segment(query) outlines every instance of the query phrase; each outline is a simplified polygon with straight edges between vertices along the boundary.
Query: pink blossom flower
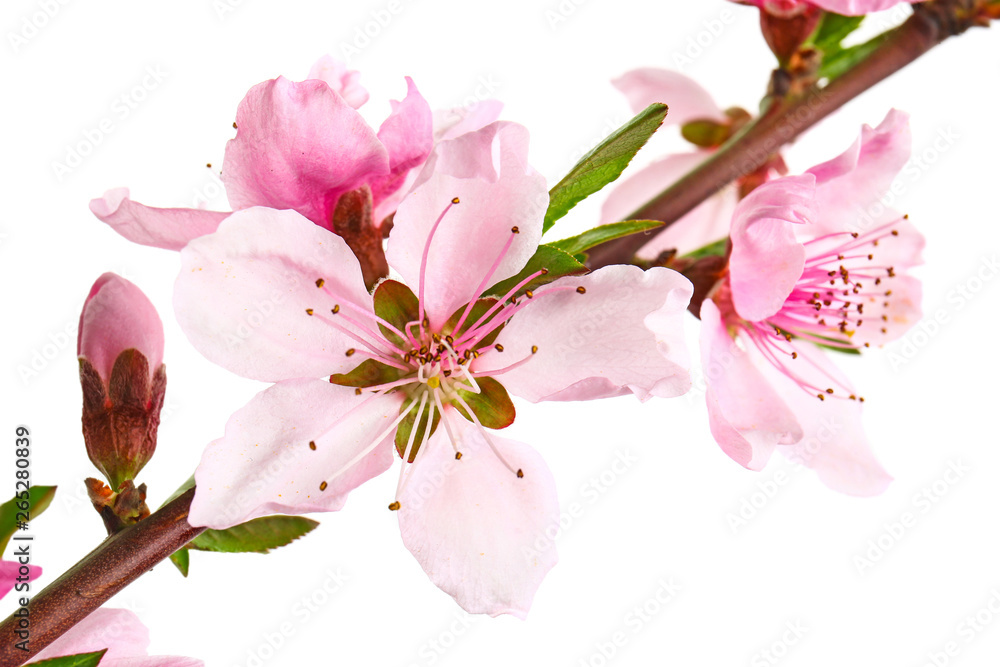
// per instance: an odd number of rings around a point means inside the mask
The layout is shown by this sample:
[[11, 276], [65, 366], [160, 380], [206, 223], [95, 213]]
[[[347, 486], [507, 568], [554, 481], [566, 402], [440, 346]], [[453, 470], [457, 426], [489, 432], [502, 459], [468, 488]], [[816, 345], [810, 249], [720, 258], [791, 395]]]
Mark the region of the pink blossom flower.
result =
[[122, 483], [135, 477], [153, 455], [166, 386], [166, 375], [163, 363], [164, 337], [162, 324], [153, 305], [137, 286], [113, 273], [106, 273], [95, 282], [83, 306], [78, 332], [78, 350], [81, 384], [83, 391], [83, 431], [89, 457], [116, 491]]
[[148, 656], [148, 648], [150, 643], [149, 632], [133, 612], [122, 609], [98, 608], [37, 654], [31, 664], [60, 657], [91, 653], [107, 649], [100, 663], [101, 667], [200, 667], [205, 663], [194, 658], [170, 656]]
[[536, 544], [559, 515], [554, 482], [542, 459], [528, 446], [493, 434], [515, 418], [508, 392], [531, 401], [592, 399], [629, 393], [639, 397], [680, 395], [690, 387], [680, 321], [693, 289], [687, 280], [671, 270], [614, 266], [583, 276], [552, 278], [543, 267], [522, 272], [538, 246], [548, 199], [544, 179], [527, 164], [527, 130], [516, 124], [497, 123], [438, 145], [411, 193], [399, 204], [386, 256], [403, 282], [383, 281], [371, 296], [364, 287], [358, 263], [343, 241], [294, 212], [255, 208], [233, 214], [214, 234], [195, 240], [184, 250], [174, 298], [179, 321], [196, 348], [214, 362], [250, 378], [276, 382], [230, 418], [224, 437], [210, 444], [196, 472], [197, 490], [189, 518], [193, 524], [221, 528], [274, 512], [293, 514], [341, 509], [350, 490], [391, 467], [394, 446], [403, 461], [391, 509], [396, 510], [404, 542], [433, 581], [472, 613], [525, 615], [538, 585], [557, 559], [551, 545], [537, 552]]
[[786, 18], [797, 15], [810, 6], [818, 7], [823, 10], [843, 15], [858, 16], [889, 9], [904, 2], [912, 4], [923, 0], [732, 0], [738, 3], [752, 5], [775, 16]]
[[703, 363], [708, 380], [707, 401], [712, 433], [726, 454], [749, 469], [760, 470], [777, 446], [792, 459], [815, 469], [824, 483], [837, 490], [854, 495], [879, 494], [891, 480], [872, 454], [861, 425], [861, 396], [820, 350], [818, 346], [853, 352], [896, 339], [920, 318], [920, 283], [905, 272], [919, 262], [924, 240], [909, 221], [880, 202], [909, 156], [910, 135], [906, 115], [893, 110], [877, 129], [864, 126], [860, 138], [844, 154], [801, 175], [778, 179], [760, 186], [740, 203], [733, 218], [728, 277], [701, 306]]
[[[231, 205], [235, 211], [257, 206], [295, 210], [321, 227], [332, 229], [335, 212], [343, 194], [360, 189], [369, 200], [375, 228], [393, 212], [434, 145], [435, 129], [432, 112], [412, 81], [407, 77], [407, 96], [400, 102], [393, 101], [390, 114], [376, 133], [356, 110], [368, 100], [368, 93], [358, 82], [359, 74], [327, 56], [314, 65], [307, 80], [295, 83], [282, 76], [256, 85], [247, 94], [237, 109], [237, 136], [228, 142], [221, 176]], [[142, 244], [178, 251], [193, 239], [214, 232], [229, 212], [176, 208], [152, 208], [130, 200], [127, 188], [116, 188], [90, 203], [91, 211], [127, 239]], [[500, 106], [490, 100], [463, 111], [440, 115], [439, 121], [448, 125], [436, 128], [439, 137], [476, 129], [496, 119]]]
[[[612, 82], [626, 97], [635, 114], [654, 102], [668, 103], [669, 111], [664, 124], [681, 126], [694, 120], [707, 120], [723, 123], [730, 122], [723, 110], [715, 103], [710, 94], [692, 79], [680, 73], [664, 69], [644, 68], [628, 72]], [[693, 169], [711, 154], [712, 149], [697, 149], [668, 155], [622, 181], [608, 196], [601, 213], [601, 224], [607, 224], [627, 219], [634, 212]], [[718, 192], [649, 241], [637, 254], [641, 259], [655, 259], [663, 250], [676, 249], [682, 255], [702, 246], [701, 239], [725, 237], [738, 199], [736, 187], [727, 187]]]

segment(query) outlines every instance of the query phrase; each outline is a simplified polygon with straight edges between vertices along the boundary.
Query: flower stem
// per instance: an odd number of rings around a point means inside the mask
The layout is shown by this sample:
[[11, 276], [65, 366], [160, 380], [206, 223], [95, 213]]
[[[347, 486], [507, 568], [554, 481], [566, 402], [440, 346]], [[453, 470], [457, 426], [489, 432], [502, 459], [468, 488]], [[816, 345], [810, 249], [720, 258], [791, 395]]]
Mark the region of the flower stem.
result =
[[18, 635], [20, 617], [11, 614], [0, 626], [0, 666], [9, 667], [22, 664], [56, 639], [122, 589], [201, 533], [204, 528], [190, 526], [187, 519], [194, 492], [193, 487], [148, 517], [106, 540], [31, 600], [29, 605], [28, 652], [15, 647], [24, 638]]
[[[929, 51], [949, 37], [960, 34], [972, 26], [985, 24], [992, 5], [981, 0], [934, 0], [913, 6], [914, 14], [900, 26], [887, 33], [870, 55], [824, 86], [815, 85], [793, 99], [771, 98], [762, 114], [694, 169], [627, 218], [660, 220], [667, 224], [652, 233], [660, 233], [729, 183], [763, 166], [775, 152], [831, 113]], [[590, 250], [588, 265], [592, 269], [614, 264], [631, 262], [636, 252], [651, 239], [647, 234], [635, 234], [604, 243]]]

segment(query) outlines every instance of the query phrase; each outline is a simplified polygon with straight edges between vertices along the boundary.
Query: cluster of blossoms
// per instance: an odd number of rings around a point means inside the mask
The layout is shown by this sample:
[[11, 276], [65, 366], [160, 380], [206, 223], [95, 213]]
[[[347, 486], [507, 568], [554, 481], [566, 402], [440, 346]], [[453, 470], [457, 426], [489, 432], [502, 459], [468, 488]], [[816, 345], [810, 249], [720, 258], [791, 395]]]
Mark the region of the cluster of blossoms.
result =
[[[499, 106], [488, 102], [462, 113], [433, 113], [413, 84], [376, 133], [355, 110], [369, 98], [353, 71], [325, 58], [302, 83], [280, 78], [255, 86], [240, 105], [222, 171], [233, 213], [145, 207], [116, 189], [90, 205], [95, 214], [132, 241], [180, 251], [181, 269], [175, 285], [175, 315], [192, 344], [208, 359], [244, 377], [275, 383], [230, 417], [223, 436], [209, 444], [196, 473], [197, 491], [188, 517], [193, 525], [222, 529], [265, 515], [340, 510], [354, 488], [400, 462], [395, 495], [386, 504], [397, 513], [403, 541], [432, 580], [470, 612], [524, 616], [542, 579], [556, 561], [555, 549], [532, 548], [559, 517], [554, 482], [542, 458], [527, 445], [495, 435], [516, 418], [512, 395], [532, 402], [598, 399], [631, 394], [642, 400], [680, 396], [691, 387], [681, 321], [689, 308], [702, 319], [701, 354], [708, 381], [706, 400], [713, 435], [725, 453], [749, 469], [760, 470], [776, 448], [812, 468], [834, 489], [860, 495], [881, 492], [889, 479], [870, 452], [859, 421], [862, 399], [819, 348], [854, 351], [891, 340], [919, 317], [919, 285], [904, 272], [918, 262], [922, 239], [906, 219], [885, 210], [874, 219], [858, 216], [881, 197], [909, 155], [906, 116], [893, 111], [877, 129], [866, 128], [848, 152], [799, 176], [785, 176], [781, 158], [686, 216], [639, 252], [646, 259], [680, 256], [728, 237], [726, 255], [716, 255], [713, 283], [696, 293], [691, 281], [670, 267], [609, 266], [583, 275], [556, 270], [539, 251], [548, 199], [545, 181], [529, 164], [527, 129], [497, 119]], [[619, 221], [696, 164], [750, 119], [746, 111], [720, 109], [706, 92], [683, 76], [659, 70], [638, 70], [615, 82], [637, 110], [656, 100], [671, 103], [671, 122], [690, 128], [697, 151], [670, 156], [623, 182], [604, 205], [604, 222]]]

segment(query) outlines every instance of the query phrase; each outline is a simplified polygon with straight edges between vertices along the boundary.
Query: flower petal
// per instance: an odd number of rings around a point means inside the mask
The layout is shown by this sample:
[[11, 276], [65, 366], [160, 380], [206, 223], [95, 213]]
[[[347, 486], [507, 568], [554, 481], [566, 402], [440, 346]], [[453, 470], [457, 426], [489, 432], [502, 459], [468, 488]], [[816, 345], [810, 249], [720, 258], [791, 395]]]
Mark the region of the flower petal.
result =
[[359, 187], [374, 177], [389, 174], [389, 156], [386, 149], [356, 110], [322, 80], [313, 79], [296, 83], [281, 77], [253, 86], [237, 110], [238, 135], [227, 144], [222, 176], [231, 205], [236, 210], [253, 206], [267, 206], [278, 209], [294, 209], [319, 225], [329, 228], [333, 208], [342, 193]]
[[[6, 561], [0, 560], [0, 598], [2, 598], [12, 590], [17, 582], [20, 565], [17, 561]], [[37, 566], [28, 565], [28, 580], [33, 581], [42, 575], [42, 568]]]
[[[727, 187], [718, 192], [654, 237], [637, 253], [640, 258], [654, 259], [664, 250], [675, 249], [682, 255], [691, 252], [728, 235], [733, 213], [737, 203], [736, 189]], [[632, 213], [651, 200], [709, 156], [707, 152], [676, 153], [656, 162], [626, 179], [611, 192], [604, 204], [601, 213], [601, 225], [630, 219]]]
[[761, 185], [740, 202], [734, 214], [731, 233], [732, 249], [729, 264], [733, 302], [740, 316], [750, 321], [759, 321], [777, 313], [803, 273], [806, 254], [804, 247], [796, 239], [794, 226], [813, 220], [814, 177], [808, 174], [777, 179]]
[[[195, 240], [181, 252], [182, 268], [175, 285], [174, 302], [177, 319], [192, 343], [205, 357], [233, 372], [254, 379], [270, 381], [300, 377], [317, 377], [350, 370], [360, 362], [345, 356], [345, 350], [361, 345], [329, 323], [330, 311], [335, 304], [352, 317], [366, 319], [345, 304], [350, 303], [370, 314], [373, 303], [365, 288], [357, 259], [341, 238], [312, 224], [296, 212], [254, 208], [232, 214], [214, 234]], [[319, 317], [311, 317], [305, 312], [311, 307]], [[317, 289], [318, 278], [326, 280], [322, 289]], [[336, 322], [357, 331], [341, 318]]]
[[536, 591], [545, 575], [558, 562], [555, 548], [545, 531], [558, 524], [558, 502], [553, 478], [543, 459], [530, 446], [490, 435], [495, 445], [514, 468], [524, 470], [523, 478], [516, 477], [490, 450], [481, 433], [464, 419], [457, 419], [462, 460], [457, 460], [441, 428], [426, 450], [421, 452], [400, 497], [399, 522], [403, 541], [433, 582], [452, 597], [469, 613], [509, 614], [525, 618]]
[[[392, 442], [395, 430], [385, 433], [397, 416], [403, 399], [400, 394], [381, 394], [357, 395], [353, 388], [342, 387], [319, 380], [301, 379], [281, 382], [262, 392], [230, 417], [224, 437], [209, 444], [195, 473], [197, 488], [189, 519], [192, 525], [223, 529], [254, 518], [277, 513], [288, 514], [340, 510], [346, 501], [346, 494], [364, 482], [384, 472], [392, 464]], [[328, 484], [321, 490], [322, 481]]]
[[711, 433], [725, 453], [736, 462], [751, 470], [762, 470], [769, 459], [776, 445], [797, 442], [802, 436], [802, 429], [793, 413], [754, 363], [750, 352], [735, 341], [729, 333], [714, 302], [706, 300], [701, 304], [700, 316], [702, 321], [700, 338], [703, 370], [707, 387], [706, 395]]
[[[489, 285], [517, 274], [535, 252], [541, 237], [543, 220], [548, 201], [544, 178], [533, 171], [526, 163], [527, 134], [523, 127], [509, 123], [495, 123], [481, 130], [439, 145], [423, 171], [417, 185], [398, 207], [386, 254], [389, 263], [420, 296], [422, 256], [427, 253], [426, 283], [423, 287], [425, 309], [433, 326], [439, 326], [459, 307], [475, 299]], [[436, 221], [456, 197], [461, 201], [449, 210], [435, 230]], [[503, 252], [509, 240], [512, 245]]]
[[40, 661], [62, 656], [94, 652], [108, 648], [107, 652], [102, 660], [102, 664], [109, 661], [146, 655], [150, 641], [148, 630], [134, 613], [124, 609], [98, 608], [37, 654], [32, 660]]
[[858, 16], [874, 12], [887, 10], [903, 2], [907, 2], [912, 4], [923, 0], [886, 0], [810, 0], [811, 3], [827, 11], [834, 12], [843, 15], [854, 16]]
[[453, 139], [467, 133], [476, 131], [498, 120], [503, 107], [503, 103], [493, 99], [485, 99], [465, 106], [442, 110], [434, 110], [433, 115], [434, 139], [435, 143]]
[[90, 211], [126, 239], [138, 244], [178, 251], [193, 239], [213, 232], [230, 213], [195, 209], [175, 208], [168, 209], [148, 207], [130, 200], [128, 188], [116, 188], [106, 192], [102, 198], [90, 200]]
[[804, 231], [813, 236], [844, 231], [863, 232], [889, 219], [898, 218], [899, 214], [881, 203], [880, 199], [888, 193], [894, 179], [910, 157], [911, 135], [907, 114], [892, 109], [876, 129], [864, 125], [861, 135], [847, 151], [832, 160], [814, 167], [806, 172], [816, 175], [816, 199], [814, 224]]
[[424, 163], [433, 148], [432, 115], [430, 108], [410, 78], [406, 77], [408, 92], [403, 102], [392, 102], [392, 112], [379, 129], [378, 138], [388, 151], [390, 163], [389, 175], [377, 177], [370, 181], [375, 209], [375, 220], [380, 221], [395, 211], [406, 192], [402, 187], [410, 171]]
[[657, 68], [640, 68], [628, 72], [612, 82], [627, 98], [634, 113], [638, 113], [653, 103], [666, 103], [670, 110], [663, 124], [682, 125], [694, 119], [707, 119], [726, 120], [725, 116], [707, 91], [691, 78], [674, 71]]
[[113, 273], [104, 273], [93, 285], [83, 307], [78, 328], [78, 355], [88, 359], [105, 383], [109, 381], [114, 364], [119, 354], [127, 349], [134, 348], [146, 357], [150, 374], [154, 374], [162, 363], [164, 347], [164, 335], [161, 321], [155, 308], [143, 292], [131, 282]]
[[529, 357], [526, 363], [496, 377], [509, 392], [533, 402], [545, 400], [589, 400], [633, 392], [642, 401], [650, 396], [671, 397], [685, 393], [690, 388], [689, 357], [683, 338], [682, 321], [693, 291], [690, 281], [672, 270], [657, 268], [645, 271], [633, 266], [608, 266], [583, 277], [564, 277], [537, 291], [523, 312], [517, 312], [496, 339], [504, 352], [489, 351], [476, 362], [473, 369], [487, 374]]
[[[803, 429], [803, 437], [797, 444], [780, 449], [792, 461], [815, 469], [821, 481], [833, 490], [855, 496], [868, 496], [880, 494], [887, 488], [892, 479], [874, 456], [863, 429], [861, 403], [841, 397], [832, 398], [822, 401], [798, 388], [790, 379], [775, 371], [771, 380], [795, 414]], [[796, 369], [801, 377], [820, 386], [834, 378], [837, 384], [850, 390], [850, 383], [821, 350], [809, 345], [802, 345]]]
[[324, 55], [313, 65], [309, 72], [308, 79], [318, 79], [324, 81], [333, 91], [337, 93], [352, 107], [357, 109], [364, 105], [369, 99], [369, 92], [359, 83], [360, 72], [353, 70], [348, 70], [346, 64], [333, 58], [329, 55]]

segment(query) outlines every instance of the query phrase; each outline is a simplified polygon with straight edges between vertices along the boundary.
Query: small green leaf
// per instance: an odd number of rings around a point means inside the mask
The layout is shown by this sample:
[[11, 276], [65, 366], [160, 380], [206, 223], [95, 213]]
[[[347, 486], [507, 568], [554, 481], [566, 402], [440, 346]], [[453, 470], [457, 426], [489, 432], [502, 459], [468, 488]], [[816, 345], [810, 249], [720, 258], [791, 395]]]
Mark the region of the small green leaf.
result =
[[701, 247], [683, 256], [685, 258], [695, 260], [710, 256], [724, 256], [727, 251], [729, 238], [727, 237]]
[[189, 570], [189, 563], [190, 557], [188, 548], [184, 547], [170, 555], [169, 558], [185, 578], [188, 576]]
[[856, 348], [846, 348], [829, 345], [818, 343], [814, 343], [817, 347], [834, 352], [852, 355], [861, 355], [861, 351]]
[[[413, 439], [412, 449], [408, 458], [409, 463], [413, 462], [421, 446], [428, 421], [428, 414], [432, 409], [426, 406], [419, 416], [419, 424], [417, 424], [417, 414], [415, 410], [411, 410], [398, 426], [395, 438], [395, 447], [401, 458], [405, 455], [411, 432], [416, 425], [417, 431]], [[441, 414], [435, 407], [433, 420], [431, 425], [430, 436], [434, 433], [439, 425]], [[409, 407], [409, 403], [405, 403], [401, 410]], [[432, 399], [428, 395], [428, 404]]]
[[826, 12], [811, 40], [813, 46], [821, 50], [827, 55], [841, 49], [840, 45], [844, 39], [861, 25], [865, 15], [857, 16], [845, 16], [830, 12]]
[[373, 359], [367, 359], [349, 373], [343, 374], [334, 374], [330, 376], [330, 382], [337, 385], [352, 387], [370, 387], [396, 381], [400, 376], [400, 371], [396, 368]]
[[[375, 313], [381, 318], [388, 322], [401, 332], [405, 333], [405, 327], [408, 323], [419, 320], [419, 301], [410, 288], [396, 280], [385, 280], [378, 285], [373, 296]], [[380, 331], [390, 341], [398, 346], [403, 345], [404, 340], [383, 325], [379, 324]]]
[[600, 226], [587, 231], [577, 236], [553, 242], [549, 245], [568, 254], [576, 256], [595, 246], [608, 241], [633, 234], [646, 232], [664, 225], [663, 221], [647, 220], [629, 220]]
[[[505, 388], [495, 379], [488, 377], [479, 377], [476, 381], [481, 390], [478, 394], [470, 390], [459, 389], [458, 393], [479, 420], [483, 427], [493, 429], [501, 429], [510, 425], [515, 420], [515, 408]], [[453, 403], [458, 412], [469, 421], [473, 421], [471, 417], [457, 401]]]
[[884, 33], [864, 43], [844, 49], [840, 49], [824, 56], [822, 64], [817, 73], [817, 77], [833, 80], [865, 59], [883, 42], [890, 33]]
[[41, 661], [29, 663], [24, 667], [94, 667], [98, 665], [108, 649], [104, 649], [97, 652], [58, 657]]
[[534, 290], [563, 276], [587, 273], [587, 268], [579, 261], [570, 254], [549, 245], [541, 245], [523, 269], [516, 275], [492, 286], [485, 293], [501, 298], [521, 282], [544, 268], [549, 272], [539, 276], [518, 290], [514, 296], [520, 296], [528, 290]]
[[257, 518], [224, 530], [206, 530], [188, 544], [187, 548], [203, 551], [231, 553], [267, 553], [272, 549], [284, 546], [312, 531], [320, 524], [308, 518], [293, 516], [276, 515]]
[[[18, 522], [23, 521], [29, 525], [52, 503], [57, 486], [33, 486], [26, 492], [22, 491], [11, 500], [0, 505], [0, 555], [5, 550], [9, 541], [18, 529]], [[27, 521], [23, 519], [27, 514]], [[18, 516], [19, 512], [22, 516]]]
[[617, 179], [638, 152], [661, 125], [669, 110], [665, 104], [652, 104], [617, 130], [581, 159], [560, 182], [549, 191], [550, 200], [543, 224], [543, 231], [548, 231], [554, 223], [581, 201]]

